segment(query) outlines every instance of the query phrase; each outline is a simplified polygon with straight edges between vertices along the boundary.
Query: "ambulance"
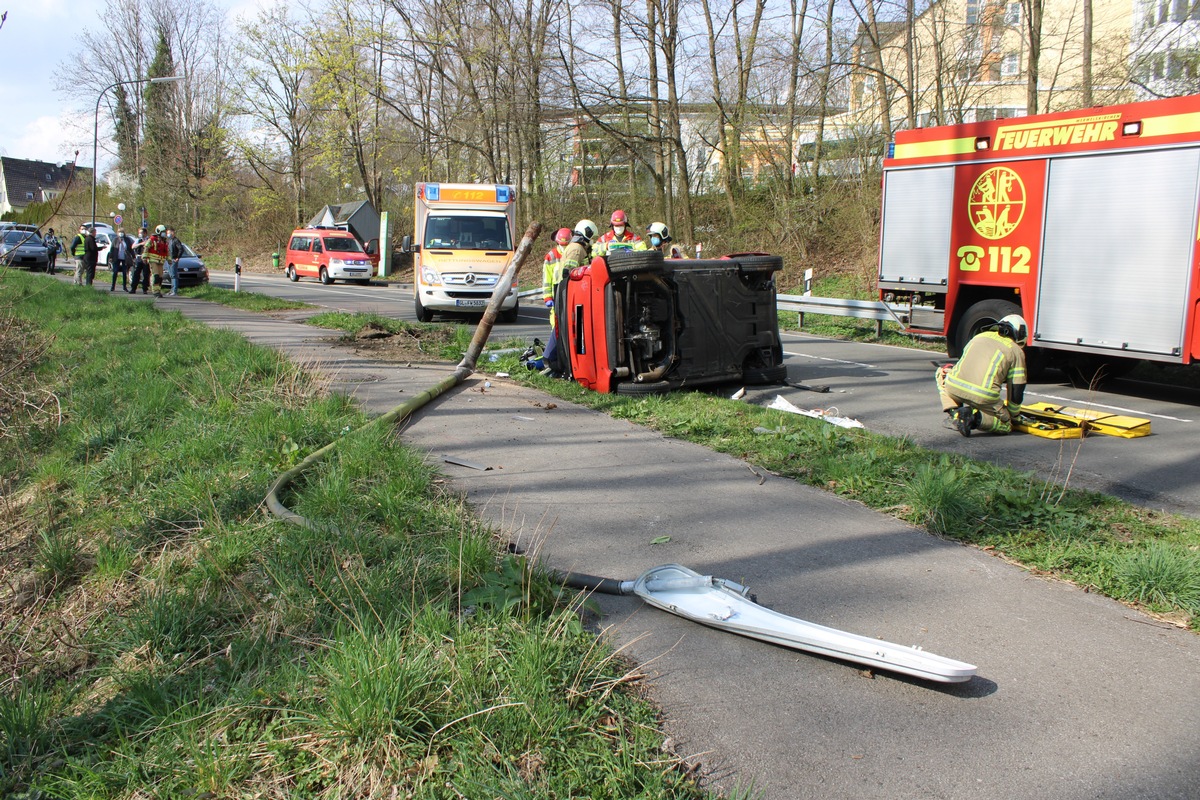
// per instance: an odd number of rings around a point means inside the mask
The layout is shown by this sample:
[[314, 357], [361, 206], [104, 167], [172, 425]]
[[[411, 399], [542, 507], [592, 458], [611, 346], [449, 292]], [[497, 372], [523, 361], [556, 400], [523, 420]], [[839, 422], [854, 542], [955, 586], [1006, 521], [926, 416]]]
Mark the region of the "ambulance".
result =
[[[514, 252], [515, 196], [512, 186], [492, 184], [417, 183], [415, 187], [413, 236], [403, 238], [402, 251], [413, 254], [414, 313], [419, 321], [431, 322], [435, 313], [483, 313], [493, 290]], [[513, 286], [501, 305], [500, 320], [515, 323], [518, 313], [517, 286]]]
[[1030, 325], [1030, 368], [1057, 366], [1083, 384], [1124, 373], [1141, 359], [1187, 365], [1200, 358], [1200, 283], [1196, 275], [1200, 235], [1200, 95], [1056, 113], [898, 132], [885, 160], [878, 282], [882, 301], [907, 306], [910, 332], [945, 335], [949, 356], [958, 357], [971, 337], [1009, 313], [1021, 313]]

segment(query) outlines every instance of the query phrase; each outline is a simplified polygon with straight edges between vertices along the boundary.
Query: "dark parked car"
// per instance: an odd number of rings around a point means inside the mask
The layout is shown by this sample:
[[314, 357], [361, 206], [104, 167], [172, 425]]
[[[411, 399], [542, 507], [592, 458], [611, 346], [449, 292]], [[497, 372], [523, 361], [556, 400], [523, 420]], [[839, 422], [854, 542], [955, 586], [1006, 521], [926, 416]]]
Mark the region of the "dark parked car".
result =
[[[183, 243], [184, 257], [179, 260], [177, 270], [179, 287], [198, 286], [209, 282], [209, 273], [201, 257], [187, 245]], [[164, 272], [164, 282], [169, 281]]]
[[41, 237], [34, 231], [11, 229], [4, 231], [0, 240], [0, 264], [15, 267], [48, 270], [49, 255]]

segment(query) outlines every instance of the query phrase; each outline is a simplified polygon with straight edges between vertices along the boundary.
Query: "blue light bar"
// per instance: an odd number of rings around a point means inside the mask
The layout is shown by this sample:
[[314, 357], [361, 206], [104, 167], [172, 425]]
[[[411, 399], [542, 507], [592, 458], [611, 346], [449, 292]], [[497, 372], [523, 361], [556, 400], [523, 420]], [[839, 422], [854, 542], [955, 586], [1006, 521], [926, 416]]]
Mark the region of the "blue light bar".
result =
[[426, 184], [425, 191], [425, 200], [436, 202], [440, 199], [440, 185], [435, 183]]

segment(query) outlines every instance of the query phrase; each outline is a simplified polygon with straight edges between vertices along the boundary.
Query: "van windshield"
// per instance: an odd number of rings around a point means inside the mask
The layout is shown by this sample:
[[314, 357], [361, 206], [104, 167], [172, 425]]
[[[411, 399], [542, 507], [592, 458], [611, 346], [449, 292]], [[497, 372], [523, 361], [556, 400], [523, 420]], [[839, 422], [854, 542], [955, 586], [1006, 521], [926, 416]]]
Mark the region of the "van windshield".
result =
[[424, 248], [430, 249], [512, 250], [507, 217], [501, 216], [492, 217], [476, 216], [430, 215], [426, 221]]
[[351, 252], [362, 253], [363, 249], [361, 245], [356, 239], [348, 237], [331, 237], [323, 239], [326, 252]]

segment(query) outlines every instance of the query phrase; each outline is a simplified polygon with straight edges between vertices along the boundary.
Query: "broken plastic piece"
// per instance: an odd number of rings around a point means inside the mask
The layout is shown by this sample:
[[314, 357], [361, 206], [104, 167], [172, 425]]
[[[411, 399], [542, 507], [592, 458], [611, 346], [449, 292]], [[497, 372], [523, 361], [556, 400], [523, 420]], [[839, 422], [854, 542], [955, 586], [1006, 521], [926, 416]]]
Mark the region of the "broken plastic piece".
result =
[[766, 407], [773, 409], [823, 420], [839, 427], [848, 428], [865, 428], [859, 421], [838, 415], [836, 407], [822, 410], [807, 410], [799, 408], [785, 399], [781, 395], [777, 395], [776, 399]]

